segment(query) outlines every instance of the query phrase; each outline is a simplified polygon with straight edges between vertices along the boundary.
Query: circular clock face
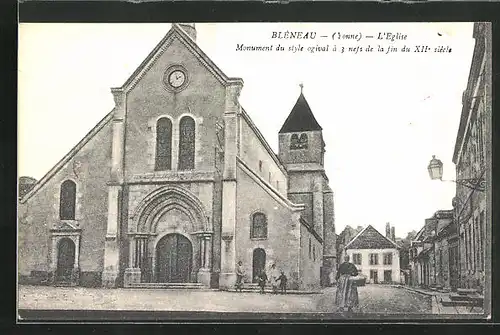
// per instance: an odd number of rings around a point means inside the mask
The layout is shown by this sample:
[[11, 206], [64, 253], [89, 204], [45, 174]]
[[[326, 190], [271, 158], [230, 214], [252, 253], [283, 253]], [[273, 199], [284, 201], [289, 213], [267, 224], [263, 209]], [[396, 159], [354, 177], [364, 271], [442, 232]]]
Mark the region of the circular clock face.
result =
[[172, 87], [177, 88], [183, 85], [186, 79], [186, 76], [184, 72], [180, 70], [175, 70], [169, 75], [168, 80], [169, 83]]

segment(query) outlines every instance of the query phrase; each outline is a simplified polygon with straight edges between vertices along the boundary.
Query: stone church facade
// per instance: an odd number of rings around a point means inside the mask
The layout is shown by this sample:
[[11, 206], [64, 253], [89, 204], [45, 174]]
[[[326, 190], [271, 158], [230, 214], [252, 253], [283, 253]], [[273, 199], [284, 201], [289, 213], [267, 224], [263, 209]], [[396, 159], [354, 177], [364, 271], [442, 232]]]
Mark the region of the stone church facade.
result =
[[336, 257], [333, 197], [323, 165], [325, 151], [321, 128], [315, 119], [302, 93], [279, 133], [279, 154], [275, 154], [237, 99], [244, 84], [241, 78], [229, 78], [197, 47], [195, 24], [173, 24], [171, 29], [122, 87], [112, 89], [116, 107], [18, 201], [18, 282], [113, 287], [132, 287], [141, 283], [196, 283], [206, 287], [233, 288], [236, 280], [235, 268], [238, 261], [242, 261], [249, 281], [253, 281], [261, 269], [267, 269], [273, 263], [287, 274], [291, 289], [313, 289], [330, 282], [336, 267]]

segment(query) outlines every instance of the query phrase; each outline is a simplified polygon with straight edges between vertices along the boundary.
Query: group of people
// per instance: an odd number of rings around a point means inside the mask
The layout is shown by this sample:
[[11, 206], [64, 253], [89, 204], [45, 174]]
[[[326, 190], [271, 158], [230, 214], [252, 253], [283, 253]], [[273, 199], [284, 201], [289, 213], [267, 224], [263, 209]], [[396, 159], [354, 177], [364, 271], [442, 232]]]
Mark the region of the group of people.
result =
[[[359, 306], [359, 301], [356, 280], [356, 276], [358, 276], [358, 270], [354, 264], [349, 262], [349, 256], [345, 256], [344, 261], [338, 268], [336, 278], [337, 285], [336, 296], [336, 303], [339, 312], [344, 312], [347, 307], [347, 312], [352, 312], [354, 308]], [[276, 294], [279, 290], [283, 293], [286, 293], [287, 282], [287, 278], [283, 271], [278, 271], [275, 264], [272, 265], [269, 272], [269, 278], [267, 275], [265, 269], [262, 269], [256, 278], [260, 288], [260, 293], [265, 293], [265, 287], [267, 282], [271, 283], [273, 293]], [[241, 261], [239, 261], [236, 270], [236, 290], [241, 292], [242, 290], [244, 275], [244, 269]]]
[[[267, 275], [265, 269], [261, 269], [260, 272], [255, 279], [256, 279], [260, 288], [260, 293], [263, 294], [265, 293], [265, 287], [268, 282], [271, 284], [273, 294], [277, 294], [279, 291], [284, 294], [286, 293], [287, 283], [287, 278], [284, 272], [277, 269], [275, 264], [272, 264], [269, 273], [269, 278]], [[236, 290], [242, 291], [244, 276], [245, 275], [242, 263], [243, 262], [239, 261], [236, 270]]]

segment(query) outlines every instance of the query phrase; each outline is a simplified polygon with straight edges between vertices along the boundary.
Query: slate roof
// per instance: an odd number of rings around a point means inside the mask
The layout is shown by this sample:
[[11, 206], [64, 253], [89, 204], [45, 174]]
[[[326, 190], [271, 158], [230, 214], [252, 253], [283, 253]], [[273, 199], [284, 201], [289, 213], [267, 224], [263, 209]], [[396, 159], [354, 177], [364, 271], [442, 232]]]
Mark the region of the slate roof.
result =
[[387, 249], [398, 248], [397, 244], [392, 241], [380, 233], [373, 227], [369, 225], [363, 230], [346, 245], [345, 249]]
[[296, 103], [283, 125], [279, 132], [280, 133], [284, 133], [306, 131], [313, 131], [322, 130], [322, 128], [317, 121], [314, 116], [302, 92], [301, 93]]

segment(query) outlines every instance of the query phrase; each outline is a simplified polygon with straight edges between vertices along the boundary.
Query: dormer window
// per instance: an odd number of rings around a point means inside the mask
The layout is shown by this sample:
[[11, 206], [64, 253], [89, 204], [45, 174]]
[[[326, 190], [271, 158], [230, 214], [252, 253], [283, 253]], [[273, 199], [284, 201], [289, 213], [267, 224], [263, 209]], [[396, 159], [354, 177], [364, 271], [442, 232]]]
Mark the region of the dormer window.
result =
[[306, 133], [301, 133], [300, 135], [296, 134], [291, 134], [290, 149], [292, 150], [307, 149], [308, 147], [308, 137]]

